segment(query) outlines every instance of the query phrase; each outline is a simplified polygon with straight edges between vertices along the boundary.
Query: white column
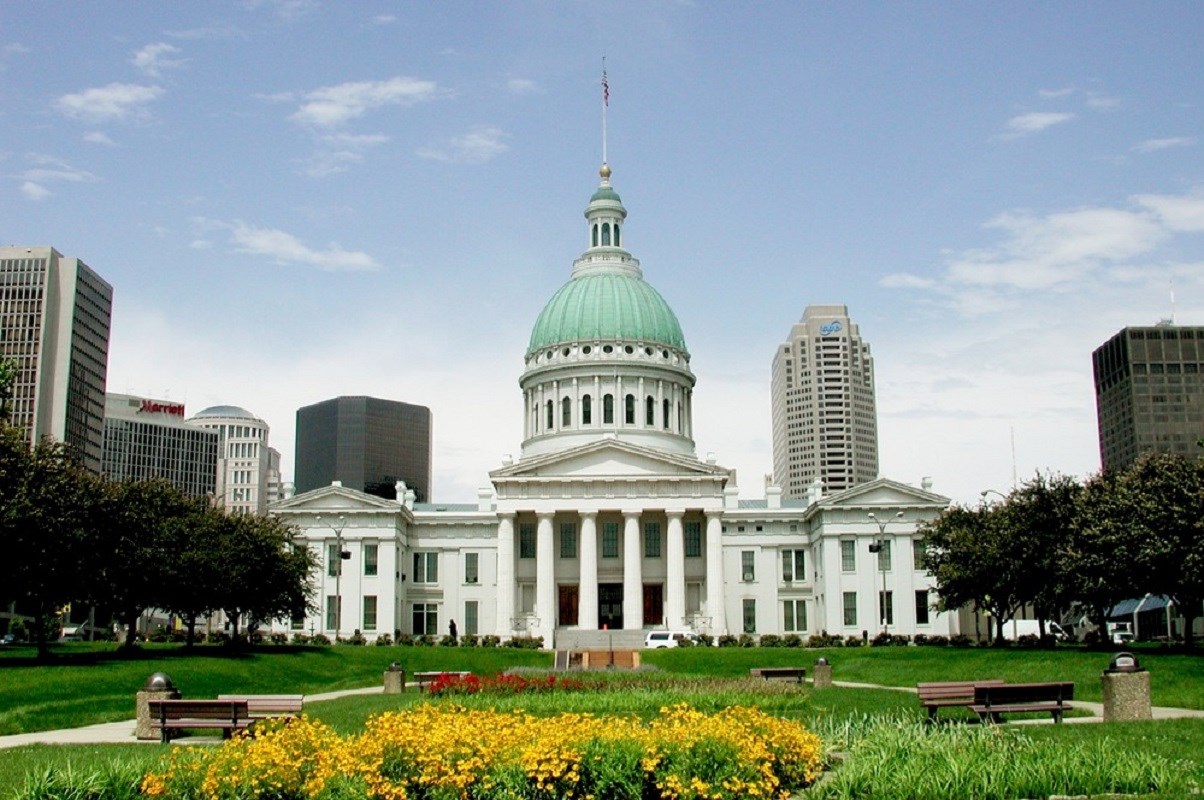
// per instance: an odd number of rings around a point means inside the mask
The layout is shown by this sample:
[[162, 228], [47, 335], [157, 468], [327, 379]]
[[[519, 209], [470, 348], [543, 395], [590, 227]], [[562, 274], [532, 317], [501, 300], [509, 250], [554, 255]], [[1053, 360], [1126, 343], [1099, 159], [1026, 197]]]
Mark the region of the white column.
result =
[[552, 648], [555, 623], [555, 598], [556, 594], [553, 537], [553, 515], [550, 511], [537, 515], [536, 550], [536, 613], [540, 635], [544, 635], [544, 648]]
[[727, 633], [725, 610], [721, 512], [711, 512], [706, 515], [706, 581], [707, 613], [710, 618], [710, 634], [717, 636]]
[[511, 513], [500, 513], [498, 527], [497, 558], [497, 574], [496, 611], [497, 617], [495, 627], [498, 636], [507, 637], [512, 635], [514, 626], [516, 585], [515, 584], [515, 515]]
[[580, 567], [578, 623], [581, 630], [598, 630], [598, 581], [597, 574], [598, 562], [596, 512], [581, 512], [579, 558]]
[[624, 629], [638, 630], [643, 628], [642, 552], [640, 545], [640, 511], [624, 512], [624, 590], [623, 605]]
[[668, 511], [667, 516], [667, 578], [666, 623], [670, 630], [682, 630], [685, 625], [685, 591], [683, 511]]

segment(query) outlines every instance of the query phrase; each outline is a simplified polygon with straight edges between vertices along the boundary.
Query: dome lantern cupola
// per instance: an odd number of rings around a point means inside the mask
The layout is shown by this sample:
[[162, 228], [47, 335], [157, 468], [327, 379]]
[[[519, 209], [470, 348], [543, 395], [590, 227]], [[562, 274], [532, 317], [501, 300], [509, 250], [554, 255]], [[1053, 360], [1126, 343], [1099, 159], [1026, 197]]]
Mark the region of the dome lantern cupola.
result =
[[627, 214], [619, 196], [610, 184], [611, 168], [604, 162], [601, 166], [599, 172], [601, 180], [599, 187], [592, 196], [585, 213], [589, 229], [589, 241], [591, 250], [599, 248], [622, 248], [622, 224]]

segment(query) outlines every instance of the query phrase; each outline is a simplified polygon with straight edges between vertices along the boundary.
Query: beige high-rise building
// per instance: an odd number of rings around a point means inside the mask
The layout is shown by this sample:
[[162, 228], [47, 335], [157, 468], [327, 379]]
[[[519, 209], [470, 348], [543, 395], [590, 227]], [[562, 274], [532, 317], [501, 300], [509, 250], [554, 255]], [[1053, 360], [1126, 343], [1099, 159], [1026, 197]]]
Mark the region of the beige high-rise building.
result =
[[66, 443], [89, 469], [100, 472], [103, 446], [105, 397], [112, 297], [113, 288], [79, 259], [64, 256], [49, 246], [0, 246], [0, 358], [17, 364], [10, 409], [10, 423], [26, 432], [32, 443], [46, 437]]
[[835, 492], [878, 478], [878, 445], [873, 363], [868, 344], [862, 340], [857, 325], [850, 320], [846, 305], [814, 305], [806, 307], [801, 321], [792, 326], [788, 339], [777, 348], [772, 365], [771, 401], [772, 407], [774, 482], [782, 488], [784, 498], [805, 498], [818, 478], [825, 494]]

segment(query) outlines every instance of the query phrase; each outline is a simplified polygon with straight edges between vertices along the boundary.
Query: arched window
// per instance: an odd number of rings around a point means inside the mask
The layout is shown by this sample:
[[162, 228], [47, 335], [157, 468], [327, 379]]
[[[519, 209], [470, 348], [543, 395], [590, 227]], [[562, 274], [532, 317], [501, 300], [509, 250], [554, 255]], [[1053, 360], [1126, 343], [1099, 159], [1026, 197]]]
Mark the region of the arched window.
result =
[[645, 425], [651, 427], [655, 425], [655, 399], [651, 396], [647, 396], [645, 404]]
[[602, 226], [602, 246], [610, 246], [611, 242], [611, 234], [610, 223], [604, 222]]
[[621, 246], [620, 235], [620, 227], [618, 223], [615, 223], [614, 228], [614, 244], [617, 248]]
[[614, 399], [612, 394], [605, 394], [603, 400], [603, 424], [613, 424], [614, 420]]
[[561, 428], [569, 428], [571, 425], [571, 399], [567, 397], [562, 398], [562, 415]]
[[628, 394], [625, 398], [625, 423], [627, 424], [634, 425], [635, 413], [635, 399], [634, 395]]
[[599, 243], [599, 230], [598, 225], [596, 222], [592, 227], [592, 246], [597, 247]]
[[670, 400], [666, 398], [663, 401], [662, 407], [663, 415], [663, 426], [667, 431], [670, 427], [670, 411], [671, 405]]
[[546, 427], [550, 432], [554, 427], [554, 406], [553, 401], [549, 399], [546, 403]]
[[592, 424], [592, 409], [591, 396], [587, 394], [582, 397], [581, 422], [582, 425], [588, 425]]

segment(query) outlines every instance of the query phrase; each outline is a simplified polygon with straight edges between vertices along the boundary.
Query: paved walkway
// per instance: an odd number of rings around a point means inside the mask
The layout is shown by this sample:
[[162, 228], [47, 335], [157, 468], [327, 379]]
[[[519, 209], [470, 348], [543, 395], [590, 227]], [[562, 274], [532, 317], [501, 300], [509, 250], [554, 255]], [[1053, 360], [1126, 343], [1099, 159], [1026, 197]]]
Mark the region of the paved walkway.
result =
[[[36, 744], [74, 744], [133, 743], [159, 744], [158, 740], [139, 740], [134, 737], [135, 721], [131, 719], [76, 728], [5, 736], [0, 736], [0, 749]], [[306, 703], [326, 701], [348, 696], [378, 694], [384, 692], [382, 687], [377, 686], [307, 695], [304, 699]], [[1092, 717], [1064, 717], [1065, 723], [1096, 723], [1102, 721], [1103, 707], [1101, 703], [1075, 700], [1073, 704], [1075, 708], [1091, 711]], [[1152, 707], [1153, 719], [1190, 718], [1204, 718], [1204, 710], [1163, 707]], [[910, 687], [891, 687], [860, 683], [833, 681], [834, 685], [848, 688], [885, 689], [906, 692], [914, 694], [916, 690]], [[1049, 724], [1052, 720], [1040, 719], [1019, 721], [1013, 724]]]

